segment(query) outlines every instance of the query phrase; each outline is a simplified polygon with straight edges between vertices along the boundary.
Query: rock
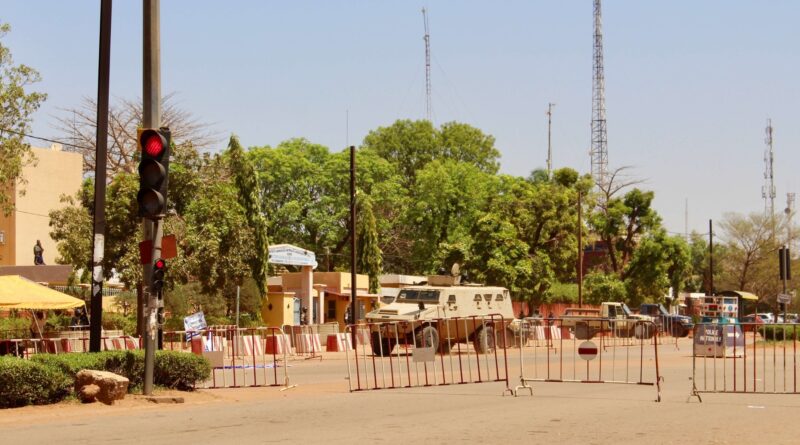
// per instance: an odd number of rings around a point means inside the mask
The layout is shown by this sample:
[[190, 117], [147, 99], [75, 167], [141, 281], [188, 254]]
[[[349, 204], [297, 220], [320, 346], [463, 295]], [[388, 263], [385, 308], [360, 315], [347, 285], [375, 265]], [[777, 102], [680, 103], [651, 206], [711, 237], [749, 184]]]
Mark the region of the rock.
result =
[[93, 384], [89, 384], [84, 386], [77, 391], [77, 395], [79, 399], [84, 403], [91, 403], [95, 402], [100, 390], [100, 386]]
[[[78, 396], [83, 401], [89, 402], [96, 399], [108, 405], [113, 404], [115, 400], [120, 400], [124, 398], [127, 393], [129, 383], [129, 379], [107, 371], [87, 370], [82, 370], [77, 373], [76, 378], [75, 389]], [[84, 397], [91, 398], [92, 400], [85, 400]], [[92, 388], [94, 385], [97, 389]]]

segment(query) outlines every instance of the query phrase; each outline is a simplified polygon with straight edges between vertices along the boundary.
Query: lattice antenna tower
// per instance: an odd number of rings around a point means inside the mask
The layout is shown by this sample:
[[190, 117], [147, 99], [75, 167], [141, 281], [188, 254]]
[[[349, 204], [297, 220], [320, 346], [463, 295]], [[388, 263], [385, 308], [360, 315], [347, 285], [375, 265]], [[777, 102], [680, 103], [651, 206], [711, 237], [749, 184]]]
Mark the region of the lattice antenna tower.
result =
[[593, 74], [592, 107], [592, 138], [590, 154], [591, 158], [591, 172], [597, 184], [602, 187], [606, 184], [608, 160], [605, 97], [604, 67], [603, 58], [603, 46], [601, 12], [601, 0], [594, 0], [594, 51]]
[[765, 201], [765, 215], [772, 218], [774, 217], [774, 200], [776, 196], [776, 190], [774, 185], [773, 166], [773, 128], [771, 123], [771, 119], [768, 119], [765, 131], [766, 135], [765, 138], [766, 148], [764, 154], [764, 161], [765, 165], [764, 176], [765, 182], [762, 188], [762, 197]]
[[424, 37], [425, 47], [425, 63], [426, 85], [426, 118], [428, 121], [432, 121], [432, 107], [431, 98], [432, 94], [431, 83], [431, 72], [430, 49], [430, 38], [429, 27], [426, 8], [422, 8], [422, 12], [423, 16], [425, 33]]

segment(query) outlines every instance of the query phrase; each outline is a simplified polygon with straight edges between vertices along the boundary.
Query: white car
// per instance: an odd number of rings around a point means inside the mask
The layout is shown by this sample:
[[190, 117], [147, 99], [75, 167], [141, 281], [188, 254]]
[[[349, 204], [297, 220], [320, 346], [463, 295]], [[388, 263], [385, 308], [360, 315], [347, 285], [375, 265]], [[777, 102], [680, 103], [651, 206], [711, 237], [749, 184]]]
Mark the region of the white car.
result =
[[774, 319], [772, 314], [770, 313], [756, 313], [756, 317], [757, 316], [762, 319], [763, 322], [768, 324], [775, 323], [775, 319]]

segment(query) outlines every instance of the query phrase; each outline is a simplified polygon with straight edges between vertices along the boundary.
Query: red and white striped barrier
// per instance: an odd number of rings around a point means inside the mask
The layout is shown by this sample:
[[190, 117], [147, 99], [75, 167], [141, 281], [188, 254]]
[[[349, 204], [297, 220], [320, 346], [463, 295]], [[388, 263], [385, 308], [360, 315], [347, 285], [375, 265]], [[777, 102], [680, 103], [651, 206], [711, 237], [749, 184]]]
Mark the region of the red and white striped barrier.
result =
[[335, 352], [352, 351], [353, 349], [351, 337], [345, 333], [340, 333], [336, 334], [329, 334], [327, 338], [326, 351], [329, 352]]
[[296, 339], [296, 345], [295, 345], [297, 353], [308, 353], [315, 354], [322, 351], [320, 340], [318, 334], [299, 334]]

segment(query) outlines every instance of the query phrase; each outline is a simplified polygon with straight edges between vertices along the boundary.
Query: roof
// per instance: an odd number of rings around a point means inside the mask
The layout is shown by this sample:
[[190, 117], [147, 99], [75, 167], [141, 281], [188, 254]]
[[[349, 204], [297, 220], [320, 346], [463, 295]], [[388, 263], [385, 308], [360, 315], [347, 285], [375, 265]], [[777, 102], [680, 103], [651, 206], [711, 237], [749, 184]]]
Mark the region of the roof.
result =
[[[352, 292], [348, 289], [342, 291], [341, 293], [334, 289], [328, 290], [326, 288], [325, 293], [327, 295], [332, 295], [350, 297]], [[356, 294], [357, 297], [372, 298], [378, 298], [382, 296], [378, 294], [372, 294], [365, 290], [361, 289], [357, 289]]]
[[32, 309], [36, 310], [65, 309], [80, 307], [85, 305], [84, 301], [41, 285], [19, 276], [0, 276], [0, 309]]
[[38, 266], [0, 266], [0, 276], [18, 275], [35, 282], [54, 284], [66, 284], [72, 271], [72, 266], [66, 265], [42, 265]]
[[743, 291], [724, 291], [719, 294], [725, 296], [736, 296], [740, 297], [745, 300], [756, 301], [760, 298], [759, 297], [749, 292]]

